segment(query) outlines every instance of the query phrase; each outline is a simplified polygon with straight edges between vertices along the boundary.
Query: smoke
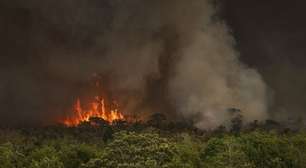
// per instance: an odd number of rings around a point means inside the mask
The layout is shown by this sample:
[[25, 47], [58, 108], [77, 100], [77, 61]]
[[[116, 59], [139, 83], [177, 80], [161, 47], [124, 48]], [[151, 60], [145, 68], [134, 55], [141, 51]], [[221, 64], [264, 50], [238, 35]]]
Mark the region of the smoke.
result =
[[222, 12], [225, 19], [233, 31], [238, 43], [239, 50], [241, 54], [241, 60], [252, 67], [256, 67], [269, 87], [269, 91], [273, 93], [269, 109], [269, 116], [274, 119], [280, 121], [296, 120], [305, 119], [305, 94], [300, 94], [305, 91], [305, 87], [306, 82], [302, 76], [306, 73], [305, 49], [304, 45], [306, 42], [306, 24], [300, 19], [304, 12], [305, 1], [296, 0], [289, 3], [276, 0], [265, 1], [251, 0], [248, 1], [240, 0], [234, 1], [224, 1]]
[[266, 87], [258, 73], [254, 70], [248, 68], [239, 62], [236, 51], [233, 48], [234, 43], [232, 38], [228, 32], [226, 26], [221, 23], [209, 23], [205, 31], [200, 31], [195, 35], [194, 40], [189, 46], [183, 49], [181, 59], [176, 68], [176, 74], [171, 81], [170, 85], [171, 95], [178, 107], [178, 110], [186, 116], [195, 116], [198, 118], [196, 122], [197, 126], [201, 128], [213, 127], [228, 122], [231, 116], [228, 110], [231, 107], [240, 109], [247, 122], [254, 120], [261, 120], [267, 118]]
[[[200, 128], [211, 128], [228, 122], [232, 116], [227, 110], [233, 107], [241, 109], [246, 121], [267, 119], [267, 113], [266, 87], [261, 77], [256, 71], [245, 66], [238, 59], [239, 54], [235, 49], [235, 42], [227, 26], [217, 18], [217, 10], [209, 0], [195, 0], [188, 2], [183, 0], [151, 1], [144, 3], [140, 0], [126, 1], [114, 1], [115, 6], [118, 11], [114, 17], [114, 23], [109, 36], [110, 41], [107, 54], [111, 63], [107, 63], [111, 71], [115, 74], [118, 85], [114, 85], [115, 90], [121, 89], [125, 91], [133, 89], [148, 107], [140, 106], [136, 103], [132, 110], [133, 112], [137, 106], [141, 110], [148, 109], [152, 112], [170, 113], [173, 109], [180, 116], [194, 120], [195, 124]], [[153, 84], [148, 87], [148, 77], [153, 80]]]
[[[22, 54], [25, 61], [19, 62], [17, 67], [6, 67], [4, 71], [15, 70], [6, 74], [5, 79], [13, 79], [5, 85], [0, 85], [0, 89], [5, 90], [1, 96], [1, 103], [8, 112], [12, 106], [18, 108], [11, 111], [27, 111], [30, 115], [24, 114], [25, 118], [30, 118], [42, 121], [49, 116], [61, 115], [66, 108], [73, 101], [73, 97], [80, 93], [84, 84], [93, 73], [106, 74], [111, 80], [111, 84], [108, 88], [120, 103], [126, 113], [136, 115], [146, 115], [154, 113], [163, 113], [170, 116], [192, 120], [198, 128], [213, 128], [221, 124], [226, 124], [231, 117], [228, 108], [240, 108], [245, 121], [262, 120], [267, 118], [266, 86], [259, 74], [239, 61], [239, 53], [235, 48], [235, 41], [229, 29], [218, 16], [216, 6], [209, 0], [132, 0], [76, 1], [64, 0], [59, 3], [49, 1], [39, 2], [33, 0], [25, 2], [21, 1], [2, 3], [9, 9], [15, 7], [18, 11], [6, 13], [19, 16], [21, 7], [26, 14], [24, 19], [28, 29], [21, 30], [15, 25], [10, 25], [18, 30], [9, 32], [16, 39], [20, 38], [25, 41], [19, 45], [29, 52], [12, 54], [10, 58], [4, 59], [7, 64], [12, 65], [15, 60], [19, 60], [16, 55]], [[9, 96], [12, 105], [4, 105]], [[23, 71], [29, 67], [30, 71]], [[24, 47], [25, 42], [29, 46]], [[7, 112], [1, 112], [6, 116]]]

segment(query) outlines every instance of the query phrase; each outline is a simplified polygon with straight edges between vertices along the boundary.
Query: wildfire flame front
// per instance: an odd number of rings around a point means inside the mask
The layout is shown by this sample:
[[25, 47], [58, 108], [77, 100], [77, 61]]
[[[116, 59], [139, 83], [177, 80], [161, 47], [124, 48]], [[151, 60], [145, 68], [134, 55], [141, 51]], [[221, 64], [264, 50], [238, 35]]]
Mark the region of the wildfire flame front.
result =
[[79, 125], [80, 123], [88, 121], [93, 117], [100, 118], [111, 123], [116, 120], [124, 120], [124, 118], [123, 114], [119, 112], [117, 105], [114, 107], [109, 107], [107, 108], [105, 101], [102, 97], [96, 96], [94, 101], [90, 103], [89, 108], [88, 110], [84, 109], [81, 102], [80, 98], [77, 99], [74, 105], [73, 111], [72, 115], [64, 119], [63, 124], [70, 127]]

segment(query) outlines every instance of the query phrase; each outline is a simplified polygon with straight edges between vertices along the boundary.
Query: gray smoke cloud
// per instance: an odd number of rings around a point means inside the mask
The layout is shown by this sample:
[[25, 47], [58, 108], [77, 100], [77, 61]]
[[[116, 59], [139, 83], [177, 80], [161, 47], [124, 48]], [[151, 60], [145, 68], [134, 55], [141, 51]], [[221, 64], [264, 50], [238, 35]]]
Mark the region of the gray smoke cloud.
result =
[[237, 53], [233, 48], [233, 40], [224, 25], [219, 23], [212, 23], [207, 26], [205, 31], [198, 31], [194, 37], [194, 41], [182, 51], [182, 57], [176, 68], [176, 74], [173, 78], [170, 84], [171, 96], [175, 101], [180, 112], [187, 116], [198, 116], [197, 126], [201, 128], [208, 128], [223, 124], [229, 121], [231, 117], [227, 109], [231, 107], [234, 107], [242, 110], [242, 114], [247, 122], [254, 120], [262, 120], [267, 118], [266, 87], [260, 75], [253, 69], [248, 68], [238, 61]]
[[[253, 69], [248, 68], [239, 61], [239, 54], [235, 49], [235, 42], [227, 26], [220, 20], [216, 19], [216, 8], [207, 0], [195, 0], [188, 2], [183, 0], [151, 1], [144, 3], [140, 0], [132, 1], [114, 1], [118, 10], [114, 18], [114, 23], [109, 36], [110, 41], [108, 54], [110, 63], [108, 63], [111, 72], [115, 73], [118, 85], [113, 86], [124, 90], [136, 89], [142, 99], [147, 96], [153, 96], [145, 92], [148, 77], [153, 75], [155, 80], [159, 81], [158, 85], [162, 85], [158, 92], [166, 92], [166, 94], [160, 93], [159, 96], [165, 96], [162, 101], [147, 108], [151, 111], [156, 106], [165, 107], [165, 103], [182, 116], [194, 119], [196, 126], [200, 128], [212, 128], [222, 124], [226, 124], [231, 117], [227, 109], [233, 107], [241, 109], [246, 122], [254, 120], [263, 120], [267, 118], [267, 88], [260, 75]], [[167, 112], [168, 109], [158, 109]], [[131, 111], [135, 111], [134, 106]]]
[[[239, 53], [235, 48], [235, 41], [229, 29], [217, 15], [217, 10], [210, 0], [144, 0], [80, 1], [65, 0], [55, 4], [52, 0], [43, 2], [26, 1], [7, 2], [7, 6], [16, 6], [21, 7], [25, 10], [29, 20], [28, 32], [30, 36], [22, 39], [29, 39], [28, 53], [24, 57], [29, 64], [24, 67], [7, 68], [4, 70], [14, 69], [14, 72], [6, 73], [13, 80], [6, 85], [0, 85], [3, 91], [2, 98], [2, 105], [11, 95], [13, 104], [25, 104], [24, 109], [19, 107], [15, 110], [29, 111], [27, 117], [41, 120], [49, 116], [61, 115], [66, 108], [71, 104], [73, 97], [77, 95], [90, 76], [94, 73], [106, 74], [112, 81], [108, 88], [120, 103], [127, 114], [146, 115], [159, 112], [168, 115], [193, 120], [196, 126], [202, 129], [213, 128], [219, 125], [229, 123], [231, 116], [227, 109], [235, 107], [241, 109], [246, 122], [254, 120], [263, 120], [267, 118], [267, 88], [260, 75], [256, 70], [249, 68], [239, 61]], [[12, 32], [16, 38], [20, 37], [17, 32]], [[33, 70], [23, 71], [29, 66]], [[11, 86], [11, 92], [4, 91]], [[44, 107], [55, 107], [48, 110]], [[9, 84], [17, 82], [16, 86]], [[7, 63], [12, 59], [5, 59]]]

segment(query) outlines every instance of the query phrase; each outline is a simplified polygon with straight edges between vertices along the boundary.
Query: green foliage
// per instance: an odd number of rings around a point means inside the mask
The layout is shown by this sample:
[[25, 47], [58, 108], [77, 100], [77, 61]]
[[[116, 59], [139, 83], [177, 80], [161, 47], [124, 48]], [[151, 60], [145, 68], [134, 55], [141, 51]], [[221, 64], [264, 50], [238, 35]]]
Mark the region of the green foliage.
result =
[[196, 168], [201, 167], [200, 156], [200, 150], [201, 144], [202, 143], [198, 142], [188, 134], [182, 134], [182, 140], [176, 144], [177, 154], [172, 162], [172, 166], [178, 168]]
[[238, 138], [231, 136], [227, 136], [229, 137], [219, 138], [214, 138], [208, 141], [207, 146], [202, 150], [201, 155], [202, 163], [204, 168], [210, 168], [214, 167], [215, 168], [253, 168], [255, 167], [249, 159], [245, 152], [244, 153], [243, 147], [239, 142]]
[[60, 158], [63, 163], [65, 168], [77, 168], [81, 167], [82, 164], [86, 163], [92, 158], [98, 157], [97, 156], [97, 152], [94, 147], [89, 145], [83, 144], [75, 144], [71, 145], [67, 145], [62, 147], [60, 155]]
[[8, 144], [4, 144], [0, 146], [0, 168], [3, 168], [14, 167], [14, 155], [15, 155], [13, 151], [13, 147], [11, 143], [6, 143]]
[[221, 138], [213, 138], [208, 141], [207, 146], [203, 150], [201, 154], [201, 158], [203, 162], [204, 167], [212, 167], [239, 168], [250, 168], [254, 167], [259, 168], [304, 168], [306, 164], [305, 163], [306, 140], [306, 136], [291, 136], [279, 135], [275, 133], [261, 132], [256, 131], [251, 133], [246, 134], [242, 134], [239, 136], [228, 136]]
[[12, 143], [7, 143], [0, 145], [0, 168], [18, 168], [23, 166], [24, 162], [24, 155], [20, 153], [15, 150]]
[[30, 160], [30, 168], [64, 168], [64, 167], [63, 163], [59, 159], [57, 151], [52, 147], [46, 146], [42, 146], [44, 147], [39, 148], [32, 152], [29, 158]]
[[252, 131], [236, 133], [230, 133], [221, 128], [221, 134], [206, 134], [200, 135], [195, 132], [188, 131], [185, 133], [169, 132], [157, 128], [149, 127], [143, 127], [137, 132], [133, 132], [119, 131], [123, 128], [129, 126], [123, 123], [116, 125], [117, 133], [111, 135], [113, 137], [105, 141], [104, 128], [112, 128], [101, 122], [99, 127], [65, 128], [58, 127], [39, 130], [14, 131], [10, 130], [0, 131], [0, 168], [305, 168], [306, 162], [306, 133], [290, 132], [282, 134], [264, 131]]
[[103, 166], [104, 165], [102, 160], [98, 158], [94, 159], [92, 159], [88, 162], [85, 164], [83, 164], [81, 168], [102, 168]]
[[101, 158], [104, 167], [111, 168], [157, 168], [166, 167], [171, 162], [174, 157], [175, 153], [175, 147], [173, 143], [166, 139], [161, 137], [156, 134], [147, 134], [149, 133], [142, 134], [138, 134], [131, 132], [129, 133], [125, 132], [121, 132], [116, 134], [114, 140], [105, 148], [105, 152]]
[[298, 146], [294, 146], [287, 137], [279, 135], [275, 133], [255, 132], [249, 134], [245, 134], [241, 137], [241, 141], [244, 149], [246, 153], [250, 159], [257, 167], [266, 168], [296, 168], [301, 167], [300, 161], [298, 155], [297, 157], [298, 151]]
[[289, 144], [290, 142], [291, 148], [292, 146], [296, 149], [294, 150], [293, 150], [295, 158], [296, 158], [298, 163], [297, 162], [297, 167], [304, 168], [306, 164], [306, 135], [305, 133], [301, 134], [303, 133], [299, 134], [297, 134], [292, 136], [288, 138]]

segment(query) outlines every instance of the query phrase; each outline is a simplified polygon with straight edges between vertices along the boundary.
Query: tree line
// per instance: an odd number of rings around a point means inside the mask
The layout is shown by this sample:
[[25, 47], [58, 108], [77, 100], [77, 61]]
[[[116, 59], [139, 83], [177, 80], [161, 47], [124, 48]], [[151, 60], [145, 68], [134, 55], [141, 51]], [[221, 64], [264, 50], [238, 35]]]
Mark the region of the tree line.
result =
[[0, 129], [0, 168], [305, 168], [306, 162], [306, 133], [302, 130], [292, 130], [283, 125], [271, 120], [261, 123], [257, 121], [247, 124], [242, 124], [243, 116], [239, 115], [235, 115], [232, 120], [231, 126], [227, 127], [221, 126], [216, 129], [203, 131], [193, 127], [192, 123], [184, 122], [170, 122], [161, 114], [155, 114], [145, 123], [128, 123], [125, 121], [117, 121], [112, 124], [98, 118], [92, 118], [76, 127], [66, 127], [62, 125], [36, 128], [17, 128], [13, 129], [5, 128]]

